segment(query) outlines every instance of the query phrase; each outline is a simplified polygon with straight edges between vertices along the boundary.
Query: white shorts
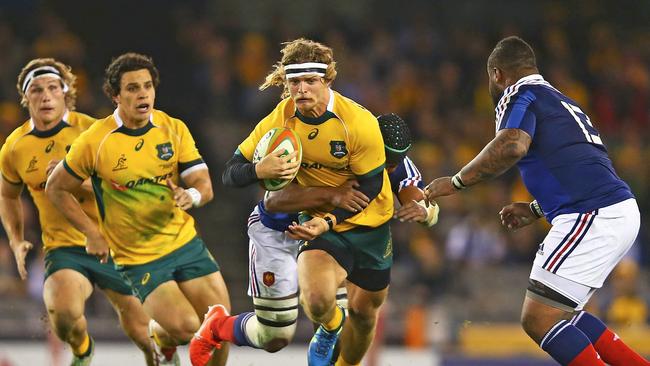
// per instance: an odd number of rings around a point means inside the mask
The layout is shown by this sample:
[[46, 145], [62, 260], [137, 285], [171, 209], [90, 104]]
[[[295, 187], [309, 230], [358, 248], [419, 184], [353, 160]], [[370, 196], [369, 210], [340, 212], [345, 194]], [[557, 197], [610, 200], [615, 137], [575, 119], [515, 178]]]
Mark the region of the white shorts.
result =
[[248, 295], [253, 297], [278, 298], [293, 295], [298, 292], [297, 261], [298, 249], [302, 241], [289, 238], [285, 233], [268, 228], [261, 223], [257, 205], [250, 215], [248, 221], [249, 251], [249, 278]]
[[635, 199], [628, 200], [584, 214], [567, 214], [559, 215], [553, 219], [551, 229], [538, 250], [531, 273], [530, 278], [544, 284], [579, 304], [578, 309], [582, 309], [593, 293], [593, 289], [602, 287], [603, 283], [612, 270], [634, 243], [640, 227], [640, 216], [638, 207]]

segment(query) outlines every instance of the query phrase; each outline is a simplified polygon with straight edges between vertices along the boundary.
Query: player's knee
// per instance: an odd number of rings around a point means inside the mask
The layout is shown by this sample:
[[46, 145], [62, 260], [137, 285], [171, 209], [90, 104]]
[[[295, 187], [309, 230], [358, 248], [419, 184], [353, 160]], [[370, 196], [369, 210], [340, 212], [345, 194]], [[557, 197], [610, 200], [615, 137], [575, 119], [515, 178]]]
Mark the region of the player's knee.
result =
[[370, 331], [375, 327], [377, 319], [378, 313], [377, 309], [369, 307], [360, 307], [350, 306], [348, 309], [348, 314], [350, 321], [354, 323], [356, 327], [364, 330], [365, 331]]
[[320, 292], [309, 292], [301, 295], [301, 299], [303, 307], [305, 307], [307, 311], [314, 318], [311, 320], [319, 321], [331, 310], [335, 303], [335, 299], [328, 296]]
[[169, 334], [179, 345], [183, 345], [189, 343], [193, 336], [200, 326], [199, 319], [198, 317], [192, 314], [188, 314], [182, 317], [172, 324], [164, 328]]
[[542, 328], [543, 323], [540, 318], [540, 316], [529, 311], [522, 311], [520, 321], [522, 328], [530, 338], [538, 342], [541, 340], [546, 332], [546, 329]]
[[298, 314], [298, 301], [297, 296], [285, 299], [272, 299], [254, 298], [253, 300], [255, 307], [256, 318], [257, 322], [252, 333], [255, 333], [257, 344], [269, 352], [276, 352], [288, 345], [294, 336]]
[[63, 307], [49, 306], [47, 309], [49, 317], [57, 334], [63, 339], [67, 339], [77, 326], [83, 317], [83, 313], [70, 308]]

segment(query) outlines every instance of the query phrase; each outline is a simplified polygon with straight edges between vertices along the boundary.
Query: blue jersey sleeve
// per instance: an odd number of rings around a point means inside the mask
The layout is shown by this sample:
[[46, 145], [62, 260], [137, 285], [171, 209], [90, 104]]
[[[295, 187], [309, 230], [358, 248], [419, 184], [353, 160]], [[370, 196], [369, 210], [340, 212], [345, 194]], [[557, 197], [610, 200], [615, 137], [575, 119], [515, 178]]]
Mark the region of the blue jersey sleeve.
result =
[[421, 174], [413, 162], [407, 157], [405, 157], [396, 168], [396, 169], [388, 175], [391, 183], [391, 188], [394, 194], [398, 194], [403, 189], [408, 186], [415, 186], [421, 189], [424, 189], [424, 185]]
[[502, 112], [498, 114], [497, 125], [497, 131], [504, 129], [520, 129], [524, 131], [532, 137], [534, 137], [536, 128], [536, 116], [530, 109], [531, 104], [537, 99], [531, 90], [523, 89], [515, 89], [509, 93], [512, 95], [505, 94], [496, 110]]

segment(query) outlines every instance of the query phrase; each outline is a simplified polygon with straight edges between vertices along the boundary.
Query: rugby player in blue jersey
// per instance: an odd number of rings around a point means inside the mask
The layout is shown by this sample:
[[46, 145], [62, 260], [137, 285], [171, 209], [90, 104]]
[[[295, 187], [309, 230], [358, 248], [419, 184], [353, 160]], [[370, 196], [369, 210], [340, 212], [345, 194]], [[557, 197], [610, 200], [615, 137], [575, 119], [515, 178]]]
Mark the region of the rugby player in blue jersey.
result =
[[504, 207], [500, 212], [502, 224], [513, 231], [543, 217], [553, 225], [536, 254], [522, 311], [521, 322], [525, 332], [560, 364], [574, 366], [614, 365], [650, 365], [647, 361], [632, 350], [597, 318], [582, 309], [594, 292], [602, 286], [606, 277], [634, 243], [640, 224], [640, 215], [636, 201], [627, 184], [617, 176], [600, 135], [587, 115], [576, 103], [556, 89], [539, 74], [533, 49], [520, 37], [507, 37], [497, 44], [487, 61], [490, 93], [496, 105], [496, 136], [476, 157], [453, 176], [437, 178], [426, 187], [425, 192], [429, 200], [452, 194], [499, 175], [516, 165], [528, 190], [536, 200], [529, 202], [515, 202]]

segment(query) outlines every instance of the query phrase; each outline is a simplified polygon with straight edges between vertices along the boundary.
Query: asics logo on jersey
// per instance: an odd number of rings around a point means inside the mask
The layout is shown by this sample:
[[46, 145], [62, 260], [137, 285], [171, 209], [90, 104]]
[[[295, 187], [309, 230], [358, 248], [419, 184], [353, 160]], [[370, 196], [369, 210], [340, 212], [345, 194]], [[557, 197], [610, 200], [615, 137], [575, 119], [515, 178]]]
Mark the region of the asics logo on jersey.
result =
[[126, 156], [123, 154], [122, 153], [116, 164], [113, 168], [112, 171], [117, 171], [127, 169], [128, 167], [126, 162], [127, 160]]
[[28, 173], [33, 172], [38, 170], [38, 168], [36, 166], [36, 165], [38, 161], [35, 156], [30, 160], [30, 161], [26, 171]]
[[163, 160], [169, 160], [174, 155], [174, 151], [173, 151], [171, 142], [168, 142], [156, 145], [156, 148], [158, 153], [157, 157]]
[[46, 153], [50, 153], [55, 143], [54, 141], [50, 141], [46, 147], [45, 150]]
[[71, 147], [71, 145], [67, 145], [65, 148], [66, 153], [69, 152], [69, 151]]
[[141, 138], [138, 143], [137, 143], [135, 147], [135, 151], [140, 151], [141, 147], [142, 148], [144, 144], [144, 139]]
[[308, 135], [308, 139], [311, 140], [312, 140], [317, 137], [317, 136], [319, 132], [318, 128], [314, 128]]
[[344, 141], [330, 141], [331, 151], [330, 149], [330, 154], [335, 157], [339, 159], [342, 158], [348, 154], [348, 152], [346, 148], [346, 145]]

